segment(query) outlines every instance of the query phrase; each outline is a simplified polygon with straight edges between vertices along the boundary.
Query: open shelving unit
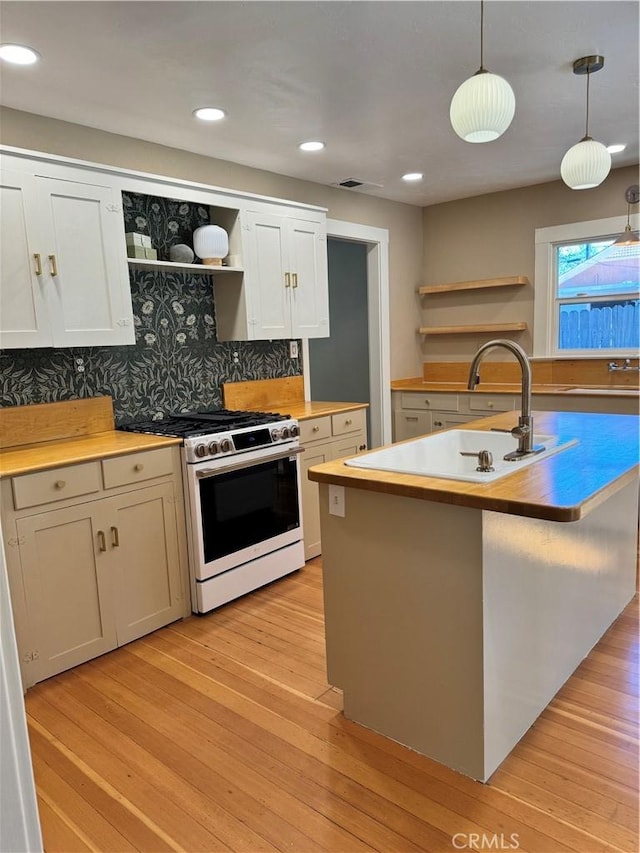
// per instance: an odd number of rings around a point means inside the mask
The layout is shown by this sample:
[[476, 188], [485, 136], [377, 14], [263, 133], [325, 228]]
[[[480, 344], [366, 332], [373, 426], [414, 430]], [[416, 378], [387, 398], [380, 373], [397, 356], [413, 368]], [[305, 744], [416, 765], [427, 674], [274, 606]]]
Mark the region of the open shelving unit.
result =
[[241, 267], [218, 266], [199, 264], [178, 263], [169, 261], [164, 261], [134, 258], [127, 258], [129, 265], [137, 268], [160, 271], [180, 270], [204, 274], [213, 275], [236, 272], [242, 272], [244, 271]]
[[484, 289], [499, 287], [529, 285], [529, 278], [525, 276], [510, 276], [506, 277], [464, 281], [447, 284], [421, 286], [418, 291], [420, 295], [434, 295], [442, 293], [467, 290]]
[[490, 324], [459, 325], [453, 326], [438, 326], [420, 327], [419, 333], [425, 335], [463, 334], [525, 331], [528, 327], [526, 322], [514, 322], [510, 323]]

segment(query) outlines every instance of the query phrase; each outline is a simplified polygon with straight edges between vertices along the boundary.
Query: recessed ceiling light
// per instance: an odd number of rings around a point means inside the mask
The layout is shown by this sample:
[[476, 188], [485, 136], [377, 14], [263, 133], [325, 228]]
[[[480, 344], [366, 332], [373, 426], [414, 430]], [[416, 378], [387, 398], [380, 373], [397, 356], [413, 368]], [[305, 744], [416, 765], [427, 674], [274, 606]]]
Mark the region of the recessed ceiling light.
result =
[[217, 121], [223, 119], [225, 116], [225, 112], [218, 108], [200, 108], [195, 110], [193, 114], [199, 119], [205, 121]]
[[16, 44], [2, 44], [0, 47], [0, 59], [13, 64], [24, 65], [29, 65], [38, 61], [40, 56], [36, 51], [29, 47]]
[[625, 144], [613, 144], [608, 146], [607, 147], [607, 151], [611, 154], [615, 154], [620, 153], [625, 150], [626, 146]]
[[402, 180], [409, 182], [414, 182], [419, 181], [423, 179], [423, 173], [408, 173], [402, 176]]
[[325, 143], [318, 141], [308, 141], [300, 144], [299, 147], [300, 150], [310, 152], [319, 151], [325, 148]]

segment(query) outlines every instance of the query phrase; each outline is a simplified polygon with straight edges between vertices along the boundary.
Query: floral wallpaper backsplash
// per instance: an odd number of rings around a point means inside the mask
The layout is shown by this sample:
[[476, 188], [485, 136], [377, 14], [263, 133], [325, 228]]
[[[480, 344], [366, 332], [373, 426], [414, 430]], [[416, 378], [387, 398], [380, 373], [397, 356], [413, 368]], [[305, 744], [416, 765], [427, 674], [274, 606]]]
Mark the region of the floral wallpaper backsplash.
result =
[[[222, 382], [272, 378], [300, 374], [301, 362], [288, 357], [288, 341], [218, 342], [216, 338], [215, 305], [215, 277], [186, 271], [162, 272], [131, 268], [130, 275], [136, 342], [135, 346], [7, 350], [0, 352], [0, 406], [11, 406], [105, 395], [113, 396], [115, 416], [117, 425], [134, 420], [161, 418], [175, 412], [222, 407]], [[169, 247], [177, 243], [192, 245], [191, 235], [195, 228], [208, 221], [207, 211], [200, 205], [123, 193], [126, 230], [150, 234], [159, 259], [168, 259]]]

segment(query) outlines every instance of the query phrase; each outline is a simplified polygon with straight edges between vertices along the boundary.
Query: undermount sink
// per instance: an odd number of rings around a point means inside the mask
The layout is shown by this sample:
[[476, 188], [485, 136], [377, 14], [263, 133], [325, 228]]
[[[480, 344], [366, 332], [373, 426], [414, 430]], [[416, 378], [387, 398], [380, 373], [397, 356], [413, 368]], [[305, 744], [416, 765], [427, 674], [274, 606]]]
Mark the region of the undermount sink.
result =
[[[509, 433], [481, 430], [460, 430], [454, 429], [427, 435], [421, 438], [387, 447], [383, 449], [345, 460], [346, 465], [360, 468], [481, 483], [491, 482], [551, 456], [577, 443], [577, 439], [561, 442], [557, 436], [534, 434], [533, 447], [544, 446], [544, 451], [529, 455], [515, 461], [505, 461], [503, 457], [517, 448], [517, 441]], [[487, 449], [493, 456], [493, 471], [476, 471], [479, 463], [477, 456], [465, 456], [460, 453], [477, 453]]]

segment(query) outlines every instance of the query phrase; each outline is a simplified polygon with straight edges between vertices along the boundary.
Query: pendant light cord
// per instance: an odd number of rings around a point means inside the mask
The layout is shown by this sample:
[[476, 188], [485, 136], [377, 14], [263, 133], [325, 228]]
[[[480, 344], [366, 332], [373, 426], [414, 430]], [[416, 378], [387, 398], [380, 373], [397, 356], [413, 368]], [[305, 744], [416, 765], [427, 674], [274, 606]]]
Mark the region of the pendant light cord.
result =
[[591, 71], [587, 70], [586, 104], [586, 119], [585, 138], [589, 138], [589, 90], [590, 72]]
[[480, 5], [481, 5], [480, 16], [480, 72], [485, 71], [483, 63], [483, 54], [484, 50], [483, 37], [484, 9], [484, 0], [481, 0]]

